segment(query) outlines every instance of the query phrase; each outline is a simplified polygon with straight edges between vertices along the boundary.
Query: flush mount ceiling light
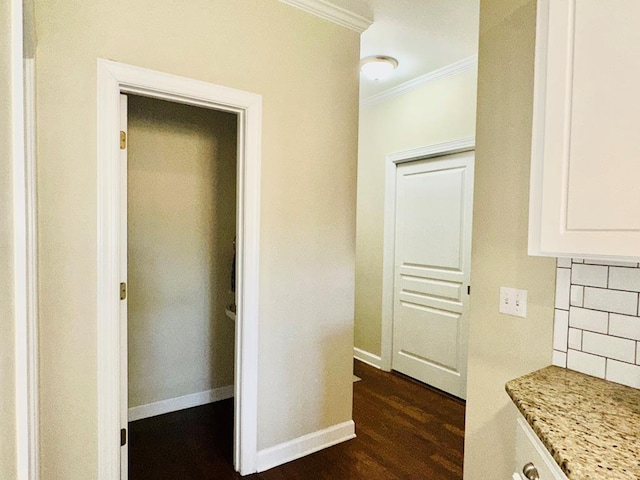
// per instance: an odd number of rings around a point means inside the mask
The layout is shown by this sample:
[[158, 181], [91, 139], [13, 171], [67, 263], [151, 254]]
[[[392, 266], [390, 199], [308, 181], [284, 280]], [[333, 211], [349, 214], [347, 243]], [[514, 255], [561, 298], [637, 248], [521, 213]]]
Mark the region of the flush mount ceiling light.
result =
[[360, 65], [361, 72], [368, 78], [376, 81], [383, 80], [389, 77], [393, 71], [398, 65], [398, 61], [394, 58], [387, 56], [378, 55], [367, 57], [361, 60]]

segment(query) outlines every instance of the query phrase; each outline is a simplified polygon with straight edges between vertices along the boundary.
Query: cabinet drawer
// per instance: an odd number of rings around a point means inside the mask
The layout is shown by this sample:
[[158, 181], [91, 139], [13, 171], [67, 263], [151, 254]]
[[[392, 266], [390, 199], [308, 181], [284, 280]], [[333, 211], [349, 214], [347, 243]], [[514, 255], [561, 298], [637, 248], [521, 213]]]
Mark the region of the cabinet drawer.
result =
[[516, 428], [516, 448], [514, 472], [513, 480], [528, 480], [522, 472], [525, 465], [532, 463], [535, 467], [539, 476], [539, 480], [568, 480], [568, 479], [523, 417], [518, 413]]

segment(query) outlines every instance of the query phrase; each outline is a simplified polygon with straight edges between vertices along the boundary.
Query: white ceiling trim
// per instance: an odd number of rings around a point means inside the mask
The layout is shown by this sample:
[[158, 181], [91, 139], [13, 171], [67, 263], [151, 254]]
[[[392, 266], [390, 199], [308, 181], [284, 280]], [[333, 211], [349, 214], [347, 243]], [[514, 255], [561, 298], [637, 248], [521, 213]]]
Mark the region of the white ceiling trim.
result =
[[364, 32], [373, 23], [372, 19], [355, 13], [345, 9], [325, 0], [279, 0], [281, 2], [300, 9], [306, 12], [332, 22], [360, 33]]
[[477, 69], [478, 57], [474, 55], [434, 71], [428, 73], [366, 98], [361, 101], [360, 105], [364, 107], [372, 106], [407, 93], [412, 90], [427, 83], [442, 79], [472, 69]]

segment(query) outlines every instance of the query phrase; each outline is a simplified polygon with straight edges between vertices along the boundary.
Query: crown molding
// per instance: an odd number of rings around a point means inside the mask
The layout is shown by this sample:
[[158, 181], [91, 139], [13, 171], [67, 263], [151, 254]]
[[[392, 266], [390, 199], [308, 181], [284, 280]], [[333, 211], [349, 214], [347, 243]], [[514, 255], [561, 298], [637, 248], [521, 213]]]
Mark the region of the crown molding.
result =
[[284, 3], [324, 19], [360, 33], [364, 32], [374, 21], [366, 15], [354, 12], [338, 6], [331, 2], [324, 0], [278, 0]]
[[391, 153], [386, 156], [386, 160], [392, 163], [397, 164], [413, 161], [419, 159], [431, 158], [444, 155], [448, 155], [473, 150], [475, 149], [475, 136], [471, 136], [455, 140], [398, 152]]
[[364, 99], [360, 102], [361, 106], [366, 107], [375, 105], [407, 93], [412, 90], [425, 84], [473, 69], [477, 69], [478, 59], [477, 54], [469, 57], [439, 69], [413, 79], [368, 97]]

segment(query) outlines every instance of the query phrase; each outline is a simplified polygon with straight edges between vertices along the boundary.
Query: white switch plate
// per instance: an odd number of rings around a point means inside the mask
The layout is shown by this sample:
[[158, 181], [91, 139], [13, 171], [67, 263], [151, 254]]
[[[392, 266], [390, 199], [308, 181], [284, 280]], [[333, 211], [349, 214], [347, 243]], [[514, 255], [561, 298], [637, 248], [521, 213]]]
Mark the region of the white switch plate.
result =
[[513, 289], [506, 287], [500, 287], [499, 312], [505, 314], [511, 314], [512, 310], [511, 304], [512, 294]]
[[527, 290], [521, 290], [509, 287], [500, 287], [499, 312], [504, 314], [526, 318], [527, 309]]

